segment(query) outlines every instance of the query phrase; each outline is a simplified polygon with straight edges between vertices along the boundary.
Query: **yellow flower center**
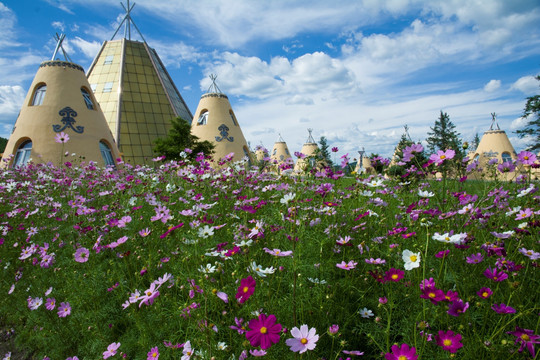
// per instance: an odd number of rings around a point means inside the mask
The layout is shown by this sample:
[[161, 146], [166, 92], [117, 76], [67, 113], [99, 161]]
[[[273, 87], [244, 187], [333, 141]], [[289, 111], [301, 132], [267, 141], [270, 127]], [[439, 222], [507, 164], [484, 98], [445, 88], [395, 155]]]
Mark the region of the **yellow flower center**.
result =
[[522, 157], [525, 159], [523, 160], [527, 160], [530, 158], [527, 156]]
[[525, 341], [529, 341], [530, 339], [530, 337], [526, 334], [522, 334], [520, 337], [521, 339]]
[[408, 360], [408, 357], [404, 355], [400, 355], [398, 358], [398, 360]]
[[301, 344], [305, 344], [304, 345], [309, 341], [305, 338], [303, 338], [300, 340]]
[[243, 289], [243, 292], [246, 293], [249, 291], [249, 287], [245, 286]]
[[153, 358], [156, 358], [157, 357], [157, 353], [155, 352], [153, 352], [152, 355]]
[[452, 344], [452, 340], [448, 339], [447, 339], [443, 340], [444, 347], [445, 346], [451, 346]]
[[415, 255], [411, 255], [410, 257], [410, 261], [412, 262], [416, 262], [417, 260], [417, 256]]
[[263, 327], [260, 328], [260, 333], [262, 334], [266, 334], [267, 332], [267, 328], [263, 326]]
[[444, 159], [447, 157], [445, 155], [441, 155], [440, 158], [440, 159]]
[[450, 239], [447, 235], [447, 237], [445, 237], [445, 241], [450, 241]]
[[488, 293], [487, 292], [483, 292], [482, 295], [482, 297], [487, 298], [488, 297]]
[[399, 276], [397, 275], [399, 274], [392, 274], [391, 278], [394, 280], [397, 280]]
[[431, 298], [433, 298], [437, 295], [435, 293], [431, 292], [430, 292], [428, 296]]
[[276, 254], [280, 254], [280, 251], [278, 250], [276, 250]]

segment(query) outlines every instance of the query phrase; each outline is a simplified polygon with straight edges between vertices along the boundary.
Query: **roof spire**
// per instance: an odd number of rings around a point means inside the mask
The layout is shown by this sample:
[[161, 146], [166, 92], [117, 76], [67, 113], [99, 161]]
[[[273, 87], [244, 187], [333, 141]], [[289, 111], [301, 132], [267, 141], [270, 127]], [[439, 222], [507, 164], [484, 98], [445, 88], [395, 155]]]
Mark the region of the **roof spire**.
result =
[[493, 128], [495, 124], [496, 126], [498, 131], [499, 129], [500, 131], [500, 128], [497, 122], [496, 117], [496, 113], [494, 112], [492, 113], [491, 114], [492, 118], [492, 122], [490, 128], [490, 130], [494, 130]]
[[306, 143], [315, 143], [315, 141], [312, 136], [312, 133], [313, 129], [311, 128], [306, 129], [308, 130], [309, 135], [307, 140]]
[[213, 74], [210, 74], [209, 76], [212, 81], [212, 83], [209, 88], [208, 87], [207, 93], [222, 93], [216, 83], [217, 75]]
[[65, 38], [66, 34], [60, 34], [59, 36], [57, 32], [54, 37], [57, 42], [51, 61], [57, 60], [56, 59], [56, 57], [59, 50], [61, 50], [63, 54], [66, 61], [71, 62], [73, 62], [72, 61], [68, 55], [63, 47], [62, 43]]
[[131, 17], [131, 12], [136, 4], [130, 5], [130, 0], [127, 0], [127, 9], [122, 2], [121, 4], [124, 9], [126, 13], [123, 19], [119, 25], [111, 39], [112, 41], [124, 23], [125, 23], [124, 34], [124, 38], [131, 40], [131, 25], [133, 25], [142, 39], [145, 44], [146, 42], [145, 38], [144, 37]]

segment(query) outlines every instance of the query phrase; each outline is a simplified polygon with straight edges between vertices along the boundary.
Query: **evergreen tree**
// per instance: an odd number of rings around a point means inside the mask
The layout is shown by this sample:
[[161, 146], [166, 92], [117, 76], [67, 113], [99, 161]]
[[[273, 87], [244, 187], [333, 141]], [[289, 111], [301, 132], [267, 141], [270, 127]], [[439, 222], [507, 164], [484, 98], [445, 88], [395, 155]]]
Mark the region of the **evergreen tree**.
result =
[[428, 150], [430, 153], [434, 153], [438, 150], [444, 150], [451, 149], [455, 151], [457, 159], [463, 159], [464, 155], [461, 139], [459, 138], [460, 134], [455, 131], [455, 126], [451, 121], [448, 114], [441, 111], [439, 119], [435, 121], [434, 127], [430, 127], [431, 132], [427, 132], [429, 136], [426, 140], [428, 144]]
[[[530, 117], [528, 122], [524, 129], [516, 131], [517, 135], [521, 138], [530, 136], [532, 142], [528, 144], [527, 150], [532, 151], [540, 150], [540, 95], [533, 95], [535, 96], [528, 97], [527, 100], [522, 118], [526, 119]], [[540, 81], [540, 75], [535, 78]]]
[[471, 151], [473, 151], [477, 149], [480, 141], [479, 134], [477, 133], [476, 132], [475, 136], [472, 141], [471, 146]]
[[322, 159], [326, 164], [326, 166], [331, 167], [332, 167], [333, 163], [331, 159], [330, 151], [329, 150], [329, 146], [327, 142], [327, 140], [325, 136], [321, 136], [320, 140], [319, 141], [320, 148], [319, 149], [319, 154]]
[[199, 141], [198, 137], [191, 134], [191, 127], [189, 123], [181, 118], [177, 117], [171, 121], [173, 127], [169, 130], [168, 137], [156, 139], [154, 143], [154, 152], [160, 156], [165, 156], [167, 160], [176, 160], [180, 159], [180, 154], [184, 149], [188, 148], [192, 150], [192, 153], [188, 155], [191, 158], [195, 158], [198, 153], [202, 152], [206, 155], [211, 155], [214, 151], [214, 145], [208, 141]]
[[2, 137], [0, 137], [0, 153], [3, 153], [7, 144], [8, 141], [9, 140]]

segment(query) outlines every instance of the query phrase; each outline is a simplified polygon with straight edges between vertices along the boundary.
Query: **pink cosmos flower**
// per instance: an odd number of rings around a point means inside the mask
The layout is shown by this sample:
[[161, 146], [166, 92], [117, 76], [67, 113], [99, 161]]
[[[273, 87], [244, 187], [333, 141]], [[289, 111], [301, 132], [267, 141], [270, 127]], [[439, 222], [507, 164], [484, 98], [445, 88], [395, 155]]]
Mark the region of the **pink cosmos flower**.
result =
[[518, 159], [522, 164], [527, 165], [532, 165], [535, 163], [536, 159], [536, 155], [533, 153], [529, 151], [521, 151], [518, 155]]
[[385, 272], [384, 280], [387, 281], [399, 282], [404, 276], [404, 271], [400, 269], [392, 268]]
[[143, 229], [138, 232], [141, 237], [145, 237], [149, 235], [151, 232], [151, 230], [147, 228], [146, 228], [144, 229]]
[[293, 251], [282, 251], [279, 249], [275, 249], [271, 250], [265, 247], [265, 248], [262, 249], [267, 253], [274, 256], [283, 257], [292, 256]]
[[450, 159], [454, 158], [455, 154], [454, 150], [449, 149], [445, 151], [439, 150], [438, 150], [436, 154], [432, 154], [429, 159], [430, 161], [434, 162], [437, 166], [441, 164], [446, 160], [450, 160]]
[[493, 293], [491, 289], [487, 287], [482, 287], [477, 293], [478, 296], [484, 299], [486, 299], [490, 297]]
[[412, 347], [409, 347], [409, 345], [404, 343], [400, 346], [394, 344], [391, 348], [392, 352], [390, 353], [386, 353], [385, 355], [385, 359], [388, 360], [416, 360], [419, 358], [416, 354], [416, 348]]
[[47, 298], [46, 303], [46, 309], [50, 311], [54, 310], [56, 303], [54, 298]]
[[469, 306], [469, 302], [464, 303], [463, 300], [459, 299], [455, 301], [454, 301], [450, 304], [449, 309], [447, 312], [449, 315], [457, 317], [463, 314], [467, 310]]
[[481, 253], [477, 253], [477, 254], [472, 255], [466, 258], [466, 262], [470, 264], [473, 264], [482, 262], [484, 258], [482, 254]]
[[261, 357], [266, 355], [268, 353], [264, 350], [250, 349], [249, 352], [252, 356], [257, 357]]
[[515, 331], [511, 331], [506, 333], [516, 336], [515, 344], [520, 343], [520, 347], [518, 351], [521, 352], [524, 350], [525, 346], [529, 352], [534, 359], [535, 353], [534, 344], [539, 344], [540, 335], [534, 335], [533, 330], [519, 328], [517, 325]]
[[237, 292], [235, 296], [239, 303], [243, 304], [254, 292], [256, 286], [256, 282], [252, 276], [251, 275], [246, 278], [242, 279], [239, 288], [238, 286]]
[[342, 263], [336, 264], [336, 267], [343, 269], [348, 271], [354, 269], [357, 264], [357, 262], [355, 262], [352, 260], [347, 263], [345, 263], [345, 261], [340, 262]]
[[187, 341], [184, 345], [183, 351], [183, 355], [181, 359], [182, 360], [189, 360], [193, 354], [193, 349], [192, 349], [190, 341]]
[[305, 352], [308, 350], [312, 350], [316, 347], [316, 343], [320, 337], [316, 333], [316, 329], [314, 328], [309, 329], [307, 325], [303, 324], [300, 328], [294, 327], [291, 330], [291, 334], [294, 338], [287, 339], [286, 343], [290, 348], [291, 351], [300, 353], [300, 354]]
[[531, 217], [534, 214], [532, 210], [533, 209], [527, 208], [524, 210], [520, 210], [518, 214], [516, 216], [515, 220], [519, 220], [517, 221]]
[[242, 318], [238, 319], [239, 318], [235, 317], [235, 325], [228, 326], [230, 327], [228, 328], [235, 330], [241, 335], [245, 333], [246, 331], [245, 327], [241, 324], [243, 324], [243, 320]]
[[504, 314], [515, 313], [516, 311], [515, 309], [503, 303], [499, 304], [493, 304], [491, 308], [496, 312], [499, 314]]
[[57, 312], [58, 316], [62, 318], [66, 317], [71, 314], [71, 307], [69, 303], [67, 302], [62, 302], [59, 307]]
[[250, 320], [248, 326], [251, 330], [246, 333], [246, 337], [249, 341], [251, 345], [255, 347], [260, 346], [264, 350], [268, 349], [273, 343], [278, 343], [280, 339], [280, 333], [282, 328], [281, 324], [275, 324], [276, 320], [275, 315], [271, 315], [267, 316], [264, 314], [260, 314], [258, 319], [254, 319]]
[[421, 153], [424, 149], [422, 145], [418, 143], [417, 144], [413, 144], [404, 148], [403, 153], [403, 162], [407, 162], [411, 161], [414, 156], [414, 153]]
[[228, 297], [227, 293], [219, 291], [216, 294], [217, 297], [226, 303], [228, 303]]
[[502, 271], [496, 268], [491, 269], [493, 268], [488, 267], [484, 272], [484, 275], [488, 278], [493, 280], [494, 281], [499, 282], [503, 281], [508, 278], [508, 275]]
[[462, 338], [461, 334], [454, 334], [453, 330], [449, 330], [445, 332], [443, 331], [439, 331], [436, 337], [436, 341], [437, 345], [441, 346], [445, 350], [454, 353], [464, 345], [461, 342]]
[[88, 249], [83, 247], [78, 249], [77, 249], [74, 255], [75, 259], [76, 262], [83, 263], [88, 261], [89, 253], [90, 253]]
[[55, 138], [55, 142], [60, 143], [66, 143], [70, 139], [69, 135], [63, 132], [56, 134]]
[[151, 360], [158, 359], [160, 354], [159, 355], [159, 351], [158, 347], [153, 347], [147, 354], [147, 360]]
[[107, 351], [103, 352], [103, 359], [106, 359], [112, 356], [116, 355], [117, 351], [121, 344], [122, 343], [115, 343], [113, 342], [108, 346]]
[[42, 304], [43, 303], [43, 299], [39, 297], [33, 298], [29, 297], [27, 300], [29, 309], [31, 310], [35, 310], [39, 308]]
[[433, 288], [429, 287], [431, 288], [425, 288], [422, 290], [422, 294], [419, 296], [422, 298], [430, 300], [433, 304], [437, 304], [438, 302], [443, 301], [446, 299], [443, 291], [439, 289]]
[[152, 305], [156, 297], [157, 298], [160, 294], [160, 293], [156, 287], [156, 283], [154, 281], [150, 286], [150, 288], [144, 291], [144, 295], [142, 296], [140, 300], [139, 306], [140, 308], [143, 304], [148, 305]]
[[365, 262], [369, 264], [374, 264], [378, 265], [381, 264], [385, 264], [386, 262], [386, 260], [378, 258], [376, 259], [371, 258], [369, 259], [365, 259]]

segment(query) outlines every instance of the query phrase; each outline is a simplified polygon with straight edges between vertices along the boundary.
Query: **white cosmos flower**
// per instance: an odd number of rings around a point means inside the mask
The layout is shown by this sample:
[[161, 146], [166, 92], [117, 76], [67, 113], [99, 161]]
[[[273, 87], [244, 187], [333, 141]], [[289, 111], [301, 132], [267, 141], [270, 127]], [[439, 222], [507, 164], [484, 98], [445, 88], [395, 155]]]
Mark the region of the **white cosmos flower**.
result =
[[287, 205], [290, 201], [294, 199], [296, 195], [292, 193], [288, 193], [284, 195], [282, 199], [280, 199], [280, 203]]
[[420, 266], [420, 252], [416, 253], [414, 253], [407, 249], [403, 251], [402, 256], [403, 261], [405, 262], [404, 267], [407, 270], [411, 270]]
[[432, 237], [432, 239], [443, 242], [455, 244], [460, 244], [467, 237], [467, 233], [462, 233], [451, 235], [449, 233], [439, 234], [437, 231]]
[[214, 235], [214, 228], [210, 226], [206, 225], [204, 227], [199, 229], [198, 233], [199, 237], [207, 239], [205, 238], [207, 238]]
[[266, 277], [267, 274], [273, 274], [275, 271], [276, 270], [272, 267], [264, 269], [259, 265], [258, 265], [254, 262], [252, 262], [251, 265], [251, 270], [255, 272], [258, 275], [262, 277]]
[[418, 194], [420, 197], [429, 198], [434, 196], [434, 193], [432, 192], [420, 190], [418, 190]]
[[200, 266], [199, 271], [206, 274], [210, 274], [215, 272], [216, 271], [216, 267], [211, 265], [209, 262], [206, 266], [207, 267]]

